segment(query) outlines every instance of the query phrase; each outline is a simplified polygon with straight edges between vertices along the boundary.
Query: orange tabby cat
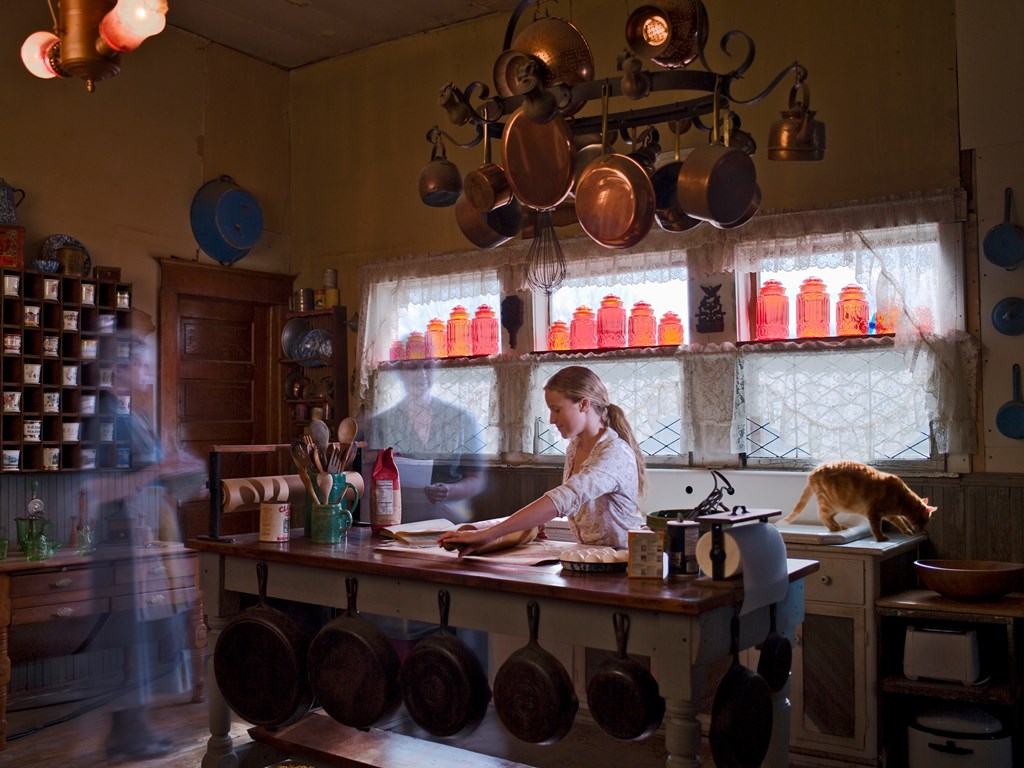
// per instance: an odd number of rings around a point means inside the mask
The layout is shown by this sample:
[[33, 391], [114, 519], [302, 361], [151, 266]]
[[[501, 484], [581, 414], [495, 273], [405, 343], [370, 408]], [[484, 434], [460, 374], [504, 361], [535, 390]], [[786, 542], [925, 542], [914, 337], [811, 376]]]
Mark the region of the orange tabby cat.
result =
[[812, 492], [817, 496], [820, 520], [831, 531], [839, 531], [849, 527], [835, 520], [837, 511], [845, 511], [861, 515], [867, 519], [872, 533], [877, 541], [886, 541], [887, 537], [881, 532], [881, 522], [885, 518], [906, 534], [922, 533], [932, 514], [937, 508], [927, 504], [927, 498], [921, 499], [898, 477], [856, 462], [840, 461], [820, 465], [810, 473], [807, 485], [793, 511], [783, 522], [790, 522], [798, 516], [810, 499]]

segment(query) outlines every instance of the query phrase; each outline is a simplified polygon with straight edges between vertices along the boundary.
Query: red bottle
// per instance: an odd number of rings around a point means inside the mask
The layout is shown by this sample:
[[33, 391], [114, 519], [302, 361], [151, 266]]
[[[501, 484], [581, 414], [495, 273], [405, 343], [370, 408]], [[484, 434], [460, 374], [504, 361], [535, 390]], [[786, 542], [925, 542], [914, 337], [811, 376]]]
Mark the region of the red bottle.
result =
[[378, 456], [371, 475], [372, 484], [371, 503], [371, 533], [378, 533], [385, 527], [400, 524], [402, 514], [399, 472], [393, 458], [393, 449], [389, 447], [383, 450]]

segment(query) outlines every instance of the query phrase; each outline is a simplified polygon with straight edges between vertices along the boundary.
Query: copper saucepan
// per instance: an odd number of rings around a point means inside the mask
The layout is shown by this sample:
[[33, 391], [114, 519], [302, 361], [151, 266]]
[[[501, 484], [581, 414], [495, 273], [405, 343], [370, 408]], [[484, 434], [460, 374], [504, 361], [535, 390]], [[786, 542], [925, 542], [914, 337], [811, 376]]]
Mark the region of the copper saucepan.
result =
[[[581, 226], [590, 237], [604, 247], [618, 249], [631, 247], [644, 238], [653, 226], [655, 211], [655, 193], [649, 176], [638, 162], [624, 155], [607, 153], [583, 169], [576, 187], [575, 202], [577, 215]], [[608, 87], [604, 86], [602, 95], [603, 103], [602, 136], [607, 137]]]
[[456, 220], [463, 234], [468, 240], [479, 248], [490, 249], [503, 244], [519, 233], [522, 227], [522, 208], [519, 202], [514, 198], [506, 205], [486, 213], [481, 213], [471, 204], [463, 193], [454, 204]]
[[544, 123], [533, 122], [521, 106], [508, 120], [504, 130], [503, 143], [503, 165], [512, 193], [526, 206], [542, 210], [555, 207], [567, 197], [572, 186], [574, 174], [574, 144], [572, 134], [565, 120], [560, 115]]
[[483, 135], [484, 153], [484, 164], [466, 175], [463, 183], [465, 195], [474, 208], [482, 213], [487, 213], [511, 202], [512, 191], [503, 168], [491, 161], [489, 128], [485, 122]]

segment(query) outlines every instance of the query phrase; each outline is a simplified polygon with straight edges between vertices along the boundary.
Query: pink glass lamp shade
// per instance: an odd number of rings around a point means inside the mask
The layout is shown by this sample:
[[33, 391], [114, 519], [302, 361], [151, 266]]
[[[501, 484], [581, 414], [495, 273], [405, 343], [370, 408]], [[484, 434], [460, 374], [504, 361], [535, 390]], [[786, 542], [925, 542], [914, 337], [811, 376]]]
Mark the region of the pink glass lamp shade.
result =
[[26, 68], [33, 75], [39, 78], [48, 79], [61, 76], [55, 64], [53, 54], [59, 51], [59, 38], [51, 32], [39, 31], [28, 36], [21, 47], [21, 58]]
[[108, 12], [99, 25], [100, 36], [109, 48], [118, 52], [127, 52], [135, 50], [145, 39], [161, 32], [165, 27], [168, 8], [166, 0], [119, 0], [115, 8]]

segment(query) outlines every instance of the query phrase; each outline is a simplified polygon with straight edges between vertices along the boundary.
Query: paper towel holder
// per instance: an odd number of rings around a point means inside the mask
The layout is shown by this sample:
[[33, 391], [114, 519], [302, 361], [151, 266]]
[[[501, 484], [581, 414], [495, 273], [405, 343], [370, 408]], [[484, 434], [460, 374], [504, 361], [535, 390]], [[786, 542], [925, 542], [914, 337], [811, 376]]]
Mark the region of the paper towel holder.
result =
[[703, 515], [697, 518], [702, 535], [710, 530], [712, 536], [710, 554], [712, 565], [712, 580], [724, 580], [724, 566], [726, 556], [724, 542], [724, 529], [736, 524], [757, 521], [766, 523], [770, 518], [780, 516], [783, 511], [776, 509], [749, 508], [744, 505], [735, 505], [731, 511]]

